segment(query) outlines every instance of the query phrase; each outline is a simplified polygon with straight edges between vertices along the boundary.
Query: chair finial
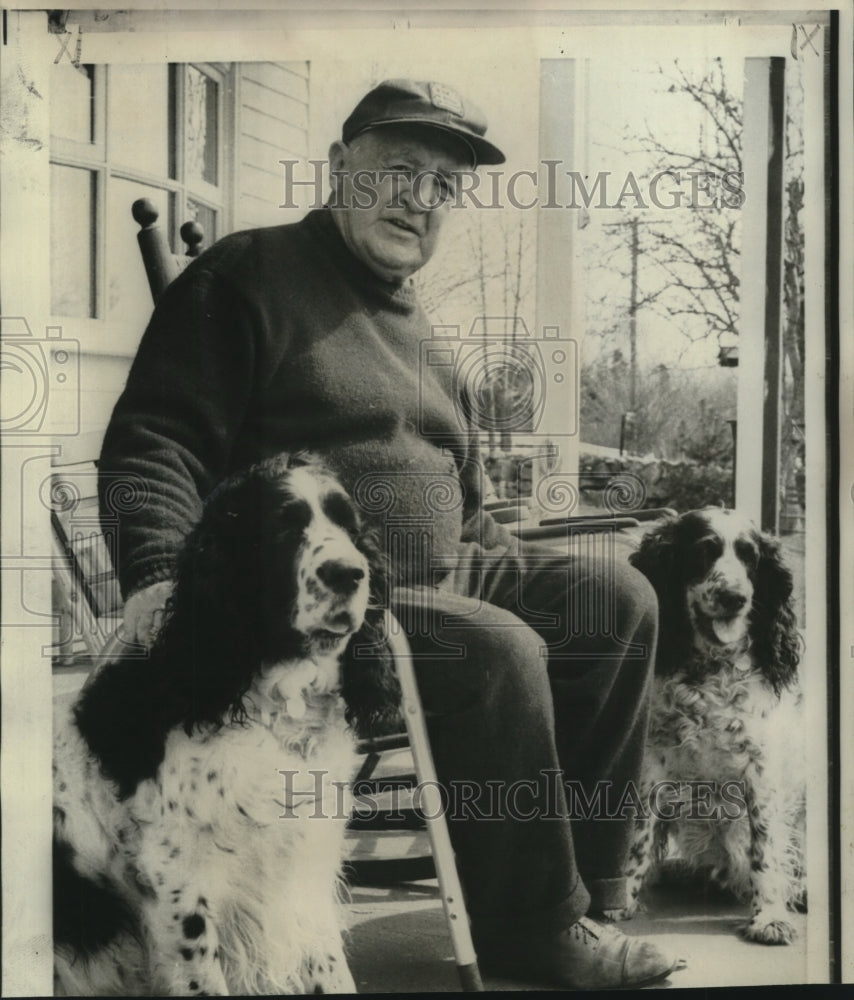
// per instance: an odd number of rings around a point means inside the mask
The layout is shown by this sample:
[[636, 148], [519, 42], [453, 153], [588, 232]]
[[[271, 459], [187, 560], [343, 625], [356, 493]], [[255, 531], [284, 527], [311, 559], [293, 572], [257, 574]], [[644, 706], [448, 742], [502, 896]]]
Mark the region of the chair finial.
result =
[[135, 221], [144, 229], [150, 228], [156, 223], [159, 216], [159, 212], [151, 200], [147, 198], [141, 198], [133, 202], [132, 207], [132, 214]]
[[187, 256], [191, 257], [195, 257], [199, 255], [201, 248], [201, 244], [204, 239], [204, 231], [197, 221], [188, 221], [183, 224], [180, 229], [180, 235], [187, 247]]

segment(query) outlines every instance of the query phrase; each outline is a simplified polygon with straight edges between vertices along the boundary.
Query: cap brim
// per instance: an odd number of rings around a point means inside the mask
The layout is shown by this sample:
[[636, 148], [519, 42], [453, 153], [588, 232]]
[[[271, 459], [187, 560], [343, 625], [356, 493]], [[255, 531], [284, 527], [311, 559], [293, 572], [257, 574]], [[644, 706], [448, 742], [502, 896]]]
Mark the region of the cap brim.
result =
[[365, 132], [390, 125], [410, 125], [438, 131], [454, 136], [468, 146], [473, 155], [473, 167], [484, 165], [496, 165], [504, 163], [506, 158], [500, 149], [482, 137], [468, 131], [428, 119], [407, 116], [382, 120], [373, 122], [353, 134], [348, 141]]

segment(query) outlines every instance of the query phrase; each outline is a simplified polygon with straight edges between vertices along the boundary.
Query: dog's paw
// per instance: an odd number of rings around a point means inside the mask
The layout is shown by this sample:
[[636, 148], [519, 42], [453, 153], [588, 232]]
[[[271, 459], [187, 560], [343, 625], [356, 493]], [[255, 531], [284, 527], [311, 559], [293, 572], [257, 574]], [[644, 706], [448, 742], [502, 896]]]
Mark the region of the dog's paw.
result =
[[309, 994], [342, 993], [356, 993], [356, 987], [345, 958], [342, 951], [337, 954], [330, 953], [307, 961], [304, 965], [302, 977], [305, 993]]
[[646, 908], [644, 904], [636, 899], [624, 907], [615, 909], [608, 909], [603, 911], [602, 915], [605, 920], [609, 922], [616, 922], [630, 919], [637, 913], [642, 913], [646, 912]]
[[808, 912], [807, 897], [807, 891], [805, 887], [799, 892], [791, 902], [790, 907], [797, 912], [804, 913]]
[[760, 912], [754, 916], [742, 930], [742, 936], [747, 940], [770, 945], [788, 945], [798, 936], [795, 927], [782, 916], [774, 914]]

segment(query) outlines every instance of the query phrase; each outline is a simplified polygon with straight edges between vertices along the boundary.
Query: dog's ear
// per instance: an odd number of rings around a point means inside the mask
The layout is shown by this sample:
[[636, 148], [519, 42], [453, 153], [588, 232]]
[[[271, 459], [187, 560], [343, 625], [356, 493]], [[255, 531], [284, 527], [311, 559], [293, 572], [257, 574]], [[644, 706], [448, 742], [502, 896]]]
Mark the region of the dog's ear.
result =
[[224, 484], [208, 500], [201, 519], [188, 536], [178, 559], [175, 585], [158, 642], [169, 646], [176, 697], [186, 704], [185, 726], [190, 730], [196, 723], [217, 723], [242, 715], [242, 699], [252, 679], [252, 669], [264, 656], [268, 636], [262, 625], [262, 601], [268, 580], [264, 570], [264, 499], [269, 490], [257, 476], [238, 477]]
[[781, 557], [779, 542], [769, 534], [756, 532], [755, 538], [759, 548], [759, 561], [756, 571], [751, 627], [753, 649], [761, 669], [778, 694], [795, 680], [800, 656], [800, 643], [792, 601], [793, 582], [792, 573]]
[[629, 560], [650, 582], [657, 595], [659, 607], [659, 631], [657, 664], [660, 671], [675, 667], [684, 650], [690, 646], [691, 638], [685, 606], [684, 567], [681, 562], [680, 531], [680, 519], [673, 515], [668, 515], [644, 535], [637, 550], [629, 556]]
[[669, 514], [643, 535], [637, 550], [629, 556], [630, 563], [640, 570], [653, 585], [657, 593], [664, 590], [671, 581], [677, 565], [677, 556], [678, 552], [677, 535], [678, 518]]
[[386, 638], [384, 609], [389, 606], [390, 585], [387, 559], [371, 530], [362, 530], [356, 545], [369, 561], [370, 592], [368, 609], [363, 626], [348, 644], [341, 661], [341, 692], [345, 702], [347, 720], [360, 738], [369, 738], [401, 731], [404, 726], [400, 712], [401, 692], [394, 661]]
[[206, 508], [200, 521], [188, 536], [178, 560], [176, 585], [173, 594], [170, 617], [181, 617], [181, 628], [191, 630], [195, 643], [206, 643], [208, 636], [213, 645], [239, 644], [245, 658], [254, 655], [255, 622], [249, 619], [257, 595], [263, 562], [263, 533], [258, 526], [264, 512], [249, 488], [258, 486], [255, 481], [242, 481], [219, 494]]
[[346, 705], [346, 719], [360, 738], [369, 738], [401, 731], [403, 726], [400, 708], [401, 692], [394, 661], [384, 632], [382, 612], [371, 608], [362, 628], [350, 641], [341, 659], [341, 693]]
[[662, 608], [670, 603], [669, 596], [678, 589], [677, 582], [682, 576], [679, 555], [678, 533], [679, 519], [670, 514], [664, 519], [643, 535], [638, 549], [629, 556], [630, 563], [642, 572], [652, 585], [655, 590]]

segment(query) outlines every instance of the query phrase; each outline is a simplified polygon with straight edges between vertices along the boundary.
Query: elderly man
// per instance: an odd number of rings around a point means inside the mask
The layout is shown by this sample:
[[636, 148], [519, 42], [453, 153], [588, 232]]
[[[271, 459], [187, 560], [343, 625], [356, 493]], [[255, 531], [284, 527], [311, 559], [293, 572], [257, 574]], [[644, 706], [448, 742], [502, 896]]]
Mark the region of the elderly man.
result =
[[[100, 468], [108, 476], [132, 473], [145, 478], [148, 502], [122, 519], [117, 557], [128, 631], [146, 641], [166, 598], [176, 550], [198, 516], [203, 499], [224, 475], [283, 450], [309, 449], [322, 457], [358, 500], [375, 483], [391, 489], [396, 524], [430, 522], [429, 547], [390, 545], [396, 582], [391, 606], [411, 633], [439, 776], [475, 789], [523, 788], [527, 794], [481, 815], [453, 818], [451, 828], [483, 968], [569, 988], [636, 986], [663, 979], [677, 964], [648, 941], [630, 938], [585, 916], [623, 905], [622, 871], [632, 820], [570, 820], [559, 771], [591, 790], [599, 780], [624, 788], [637, 777], [645, 734], [650, 664], [655, 642], [656, 605], [651, 589], [630, 566], [602, 565], [550, 550], [522, 548], [481, 509], [482, 475], [475, 433], [461, 421], [448, 369], [421, 365], [421, 345], [431, 328], [408, 279], [432, 257], [460, 172], [505, 159], [485, 137], [486, 121], [474, 106], [444, 85], [395, 79], [381, 84], [359, 102], [330, 151], [332, 198], [297, 224], [234, 234], [215, 244], [172, 284], [156, 308], [105, 437]], [[616, 628], [601, 636], [573, 627], [573, 613], [592, 586], [611, 595]], [[445, 491], [441, 501], [424, 510], [431, 482]], [[388, 543], [391, 520], [373, 509], [381, 535]]]

